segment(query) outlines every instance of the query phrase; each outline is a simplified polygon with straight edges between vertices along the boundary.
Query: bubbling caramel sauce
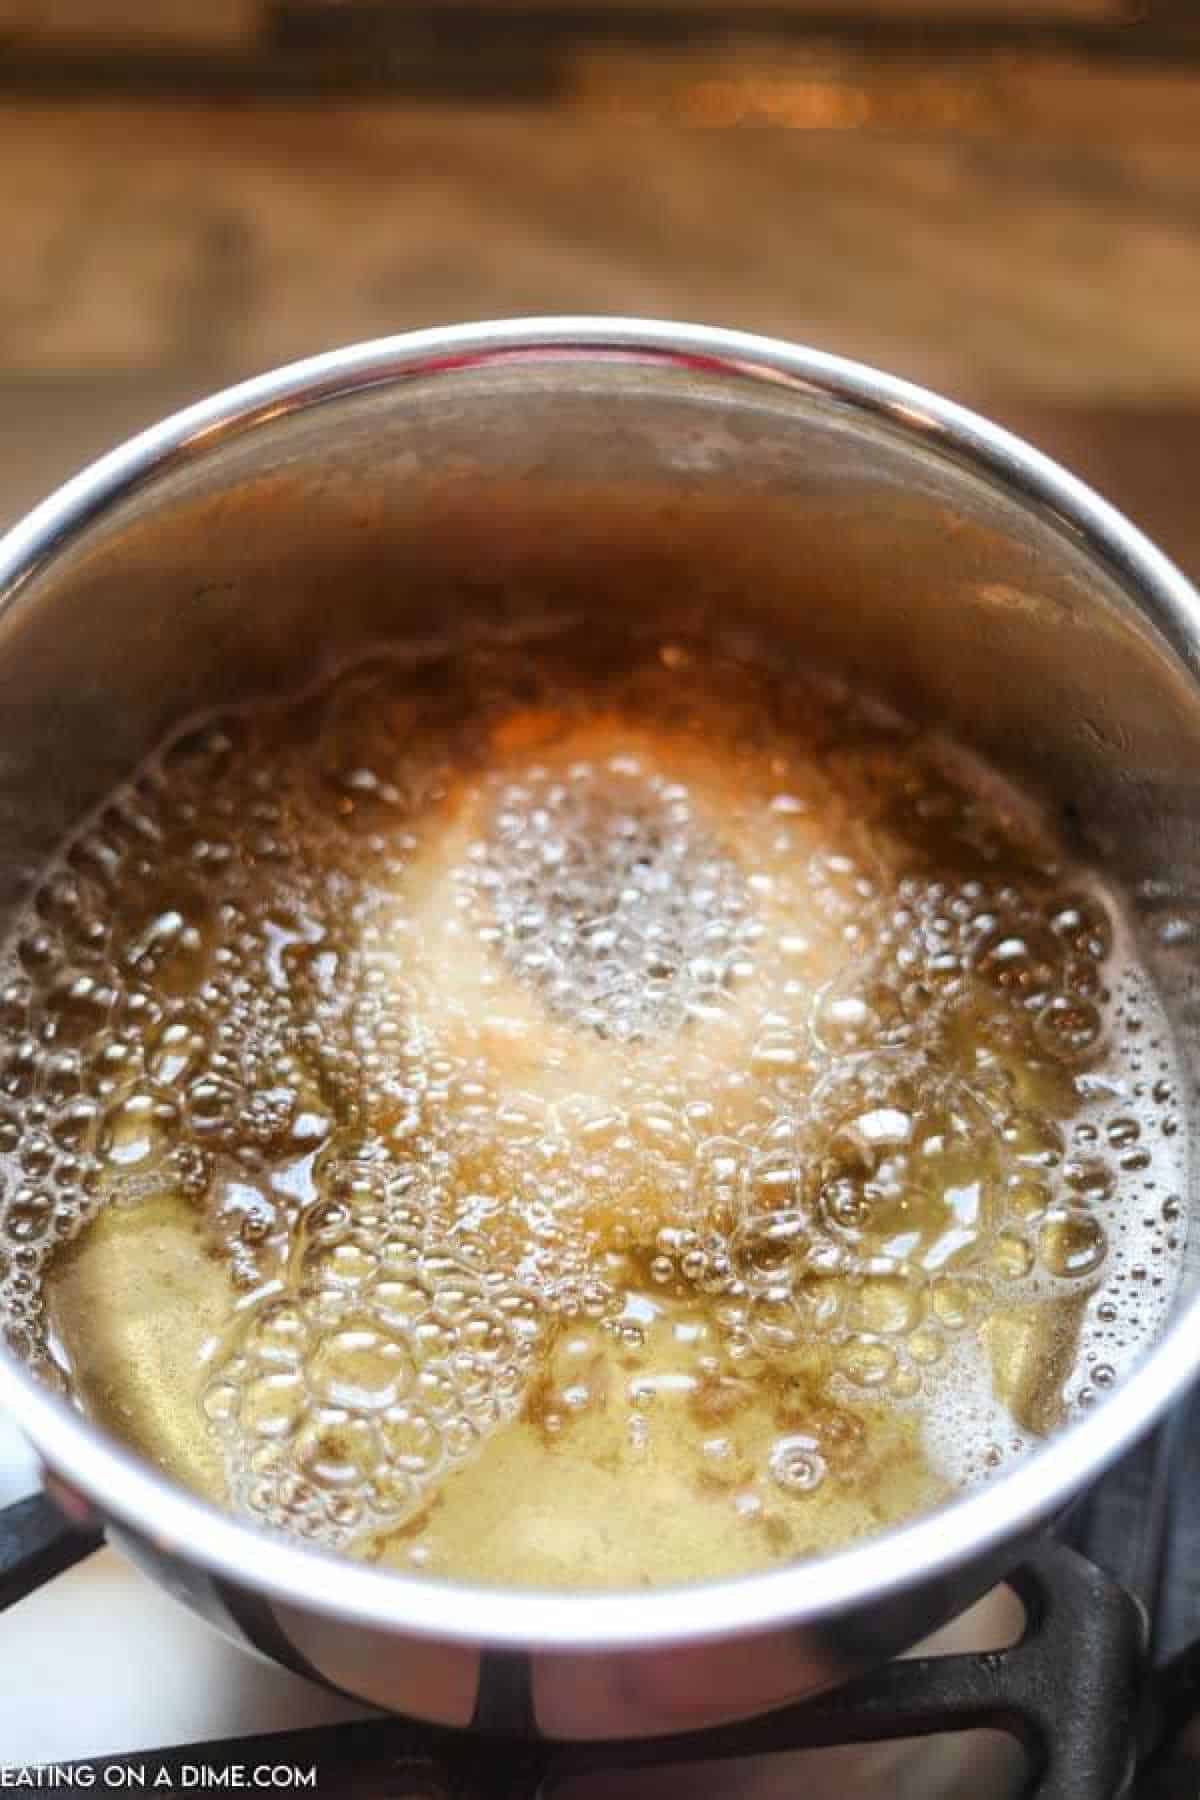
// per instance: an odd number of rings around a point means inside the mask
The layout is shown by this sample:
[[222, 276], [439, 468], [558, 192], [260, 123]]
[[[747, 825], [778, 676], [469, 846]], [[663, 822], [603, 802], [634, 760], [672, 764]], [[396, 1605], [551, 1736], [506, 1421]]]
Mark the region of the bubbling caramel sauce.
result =
[[514, 1584], [622, 1587], [723, 1575], [819, 1552], [907, 1517], [1003, 1466], [1114, 1382], [1163, 1321], [1182, 1251], [1178, 1086], [1166, 1026], [1111, 894], [1066, 856], [1032, 806], [963, 754], [853, 693], [703, 644], [578, 639], [360, 662], [304, 695], [203, 722], [150, 759], [50, 867], [10, 947], [0, 1000], [0, 1316], [18, 1353], [171, 1475], [267, 1526], [409, 1570]]

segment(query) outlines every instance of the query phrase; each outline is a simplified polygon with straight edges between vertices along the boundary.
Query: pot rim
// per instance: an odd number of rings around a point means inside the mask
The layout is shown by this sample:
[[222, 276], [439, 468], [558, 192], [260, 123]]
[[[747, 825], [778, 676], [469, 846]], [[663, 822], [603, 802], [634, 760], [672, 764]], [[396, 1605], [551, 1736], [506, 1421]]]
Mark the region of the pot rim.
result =
[[[44, 1387], [0, 1344], [0, 1398], [53, 1473], [151, 1544], [243, 1585], [355, 1623], [465, 1644], [596, 1652], [698, 1642], [828, 1617], [941, 1576], [974, 1556], [1053, 1517], [1088, 1480], [1132, 1444], [1187, 1386], [1200, 1362], [1199, 1294], [1176, 1315], [1133, 1372], [1091, 1412], [990, 1483], [904, 1525], [825, 1556], [743, 1577], [656, 1590], [563, 1592], [481, 1587], [384, 1571], [267, 1532], [178, 1487]], [[421, 330], [323, 353], [228, 388], [153, 425], [78, 473], [0, 538], [0, 611], [9, 608], [31, 577], [117, 502], [173, 468], [202, 458], [274, 419], [357, 391], [498, 362], [611, 359], [652, 364], [807, 394], [874, 417], [1054, 521], [1124, 585], [1194, 679], [1200, 678], [1200, 596], [1172, 563], [1113, 507], [1047, 457], [983, 417], [915, 385], [834, 355], [760, 336], [696, 325], [625, 318], [561, 316], [484, 322]]]

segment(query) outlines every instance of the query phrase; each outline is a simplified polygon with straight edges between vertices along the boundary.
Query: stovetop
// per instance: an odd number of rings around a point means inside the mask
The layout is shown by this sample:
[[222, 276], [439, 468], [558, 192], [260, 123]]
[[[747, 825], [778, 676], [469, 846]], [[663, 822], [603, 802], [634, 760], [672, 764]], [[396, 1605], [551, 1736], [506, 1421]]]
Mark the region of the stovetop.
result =
[[[900, 1800], [1001, 1800], [1023, 1793], [1045, 1800], [1180, 1800], [1200, 1794], [1200, 1400], [1199, 1389], [1183, 1407], [1097, 1485], [1055, 1536], [1000, 1588], [918, 1651], [829, 1694], [761, 1719], [680, 1739], [616, 1746], [559, 1747], [490, 1742], [371, 1715], [226, 1646], [158, 1593], [110, 1549], [89, 1550], [83, 1537], [47, 1543], [43, 1582], [5, 1614], [0, 1635], [0, 1787], [24, 1783], [52, 1793], [130, 1786], [175, 1794], [215, 1786], [297, 1787], [346, 1800], [386, 1795], [439, 1800], [664, 1800], [685, 1788], [716, 1800], [833, 1800], [850, 1793]], [[50, 1525], [47, 1501], [19, 1498], [37, 1474], [31, 1458], [6, 1429], [0, 1500], [19, 1497], [0, 1518], [0, 1607], [22, 1530]]]

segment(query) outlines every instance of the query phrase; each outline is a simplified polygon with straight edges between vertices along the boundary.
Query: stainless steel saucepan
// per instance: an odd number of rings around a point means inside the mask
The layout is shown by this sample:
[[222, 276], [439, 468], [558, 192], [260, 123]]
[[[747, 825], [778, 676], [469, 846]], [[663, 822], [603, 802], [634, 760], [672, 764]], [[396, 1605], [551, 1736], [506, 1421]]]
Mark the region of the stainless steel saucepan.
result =
[[[1146, 956], [1165, 994], [1191, 1084], [1200, 1064], [1200, 748], [1200, 601], [1181, 575], [1133, 527], [1068, 473], [986, 421], [905, 383], [814, 351], [722, 331], [628, 320], [556, 318], [432, 330], [330, 353], [242, 385], [177, 415], [105, 457], [42, 504], [0, 542], [0, 925], [62, 834], [178, 719], [206, 705], [300, 681], [320, 662], [367, 639], [428, 637], [453, 613], [466, 631], [499, 635], [594, 609], [771, 636], [781, 649], [887, 688], [908, 710], [938, 719], [1061, 804], [1064, 829], [1129, 885]], [[0, 1395], [59, 1484], [165, 1586], [241, 1641], [346, 1691], [417, 1718], [575, 1738], [674, 1732], [775, 1707], [910, 1645], [1008, 1571], [1074, 1496], [1178, 1397], [1200, 1368], [1196, 1251], [1163, 1337], [1125, 1382], [1037, 1453], [933, 1515], [813, 1562], [685, 1589], [577, 1595], [477, 1588], [386, 1573], [268, 1535], [182, 1491], [36, 1382], [11, 1352], [0, 1353]]]

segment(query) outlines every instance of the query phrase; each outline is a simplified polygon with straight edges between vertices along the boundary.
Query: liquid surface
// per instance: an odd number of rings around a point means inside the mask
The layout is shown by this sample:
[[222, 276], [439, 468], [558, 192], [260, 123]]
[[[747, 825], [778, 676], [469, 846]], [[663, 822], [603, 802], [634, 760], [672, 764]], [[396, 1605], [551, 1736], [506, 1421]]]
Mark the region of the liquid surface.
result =
[[13, 942], [0, 1000], [0, 1310], [18, 1352], [175, 1477], [268, 1526], [406, 1569], [520, 1585], [625, 1586], [718, 1576], [811, 1554], [898, 1521], [993, 1473], [1117, 1380], [1165, 1317], [1181, 1257], [1182, 1149], [1170, 1040], [1110, 894], [1066, 858], [1036, 813], [987, 770], [862, 699], [697, 645], [564, 640], [422, 660], [376, 657], [298, 699], [207, 722], [163, 750], [63, 852]]

